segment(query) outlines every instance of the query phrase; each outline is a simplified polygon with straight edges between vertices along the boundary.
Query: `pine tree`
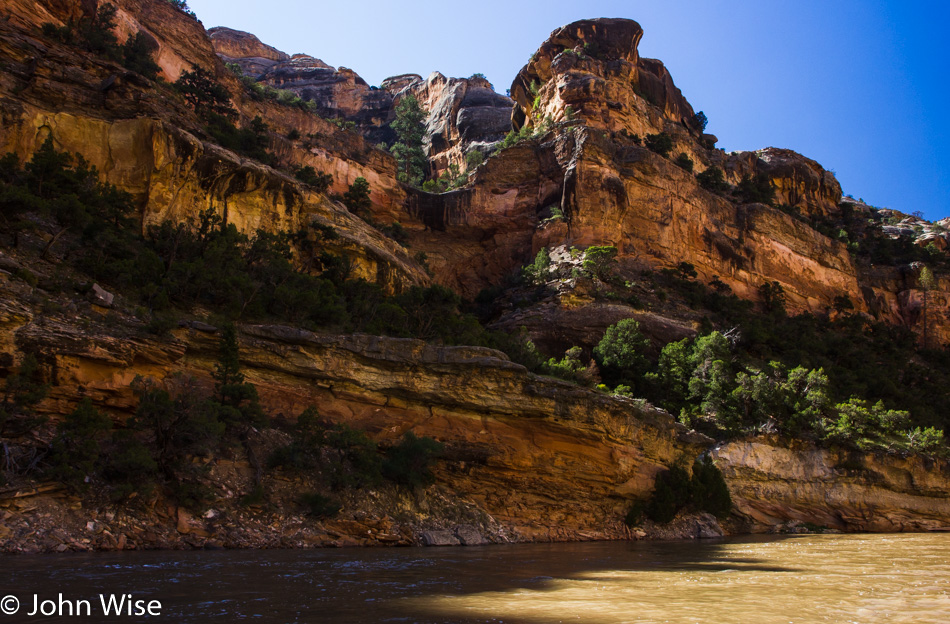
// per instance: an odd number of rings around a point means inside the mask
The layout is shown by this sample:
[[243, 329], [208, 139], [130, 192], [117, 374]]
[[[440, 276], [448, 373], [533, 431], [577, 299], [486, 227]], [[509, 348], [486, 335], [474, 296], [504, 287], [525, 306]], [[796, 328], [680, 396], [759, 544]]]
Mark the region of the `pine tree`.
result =
[[258, 394], [254, 385], [245, 382], [245, 377], [240, 368], [239, 349], [234, 324], [228, 324], [223, 328], [219, 348], [219, 356], [213, 376], [215, 380], [215, 399], [220, 405], [219, 419], [230, 429], [245, 433], [250, 426], [261, 426], [266, 421], [259, 402]]
[[352, 214], [360, 214], [369, 209], [372, 204], [370, 198], [370, 187], [368, 181], [362, 177], [357, 177], [343, 196], [343, 203]]
[[149, 43], [149, 39], [143, 32], [139, 32], [134, 35], [129, 37], [122, 47], [122, 62], [125, 67], [131, 70], [139, 73], [148, 78], [153, 80], [157, 78], [160, 71], [160, 68], [152, 56], [152, 52]]
[[235, 117], [236, 113], [230, 104], [230, 93], [221, 85], [216, 82], [213, 74], [196, 65], [192, 71], [184, 71], [175, 83], [175, 87], [201, 118], [208, 119], [215, 115], [220, 115], [226, 117]]
[[427, 115], [414, 95], [406, 95], [396, 106], [395, 110], [396, 118], [391, 124], [398, 137], [398, 141], [394, 144], [391, 150], [399, 164], [399, 170], [398, 177], [399, 181], [416, 186], [420, 185], [424, 177], [427, 161], [423, 146], [423, 140], [426, 132], [425, 125]]

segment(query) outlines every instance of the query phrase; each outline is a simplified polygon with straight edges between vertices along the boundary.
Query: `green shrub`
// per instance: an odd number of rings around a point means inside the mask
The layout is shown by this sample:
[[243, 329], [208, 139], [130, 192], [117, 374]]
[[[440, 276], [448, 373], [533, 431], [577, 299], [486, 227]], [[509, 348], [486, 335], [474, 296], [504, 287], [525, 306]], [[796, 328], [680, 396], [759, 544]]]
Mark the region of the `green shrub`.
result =
[[151, 494], [160, 479], [158, 465], [152, 456], [150, 449], [129, 430], [117, 430], [112, 435], [113, 448], [102, 474], [112, 485], [111, 497], [117, 501], [126, 500], [134, 494], [146, 497]]
[[357, 177], [344, 194], [342, 200], [344, 204], [351, 213], [359, 215], [364, 214], [371, 207], [372, 203], [370, 197], [370, 187], [368, 181], [362, 177]]
[[312, 166], [309, 165], [297, 168], [294, 172], [295, 177], [302, 182], [312, 187], [317, 193], [325, 193], [333, 182], [333, 176], [325, 173], [317, 173]]
[[645, 504], [635, 503], [627, 517], [641, 504], [644, 515], [657, 523], [662, 524], [669, 523], [681, 509], [688, 508], [692, 510], [709, 512], [721, 519], [727, 517], [732, 507], [731, 497], [722, 474], [713, 463], [710, 457], [706, 456], [702, 460], [697, 459], [693, 466], [693, 473], [691, 477], [684, 468], [678, 465], [673, 465], [667, 470], [658, 474], [653, 492]]
[[601, 367], [602, 372], [613, 382], [624, 381], [630, 384], [636, 384], [641, 378], [647, 368], [649, 363], [645, 355], [650, 343], [640, 330], [638, 321], [631, 319], [624, 319], [608, 328], [599, 343], [594, 347], [593, 352], [596, 360]]
[[681, 509], [690, 502], [690, 477], [686, 470], [680, 466], [674, 465], [658, 474], [655, 483], [654, 491], [644, 508], [645, 515], [656, 523], [663, 524], [669, 523]]
[[591, 380], [587, 370], [588, 368], [581, 360], [582, 349], [578, 346], [574, 346], [566, 351], [563, 358], [559, 361], [555, 358], [551, 358], [541, 366], [541, 371], [545, 374], [581, 384], [585, 384]]
[[398, 221], [394, 221], [391, 225], [380, 228], [380, 230], [383, 234], [405, 247], [408, 247], [409, 235], [407, 230]]
[[466, 163], [466, 172], [472, 172], [479, 166], [485, 162], [485, 157], [484, 153], [477, 149], [471, 149], [466, 155], [465, 159]]
[[770, 206], [774, 205], [775, 199], [775, 189], [767, 175], [760, 173], [752, 177], [747, 175], [743, 176], [737, 188], [737, 192], [739, 197], [743, 203], [762, 203]]
[[165, 0], [170, 4], [193, 19], [197, 19], [196, 15], [190, 8], [187, 3], [187, 0]]
[[[328, 120], [339, 128], [345, 130], [354, 130], [356, 126], [356, 122], [343, 119], [344, 118], [337, 117]], [[273, 95], [276, 99], [280, 93], [274, 90]]]
[[729, 515], [732, 505], [731, 496], [724, 478], [721, 472], [714, 464], [710, 456], [706, 455], [701, 459], [697, 459], [693, 467], [693, 472], [690, 482], [691, 501], [699, 510], [711, 513], [722, 520]]
[[633, 501], [630, 506], [624, 518], [624, 523], [629, 527], [637, 527], [642, 525], [645, 515], [646, 501]]
[[677, 157], [674, 162], [676, 165], [689, 172], [693, 172], [693, 162], [686, 153], [681, 152]]
[[583, 270], [591, 276], [599, 279], [603, 281], [607, 280], [613, 266], [616, 262], [616, 258], [618, 251], [616, 247], [612, 246], [592, 246], [586, 249], [582, 266]]
[[[826, 438], [832, 441], [853, 444], [861, 448], [886, 447], [890, 438], [897, 436], [909, 426], [909, 413], [905, 411], [887, 409], [881, 400], [873, 404], [866, 400], [851, 398], [846, 402], [837, 404], [831, 418], [824, 423]], [[935, 442], [935, 435], [919, 435], [920, 441]]]
[[296, 472], [303, 472], [314, 469], [317, 465], [317, 461], [314, 455], [315, 449], [294, 441], [286, 445], [275, 448], [268, 457], [267, 462], [267, 467], [271, 469], [281, 468]]
[[664, 132], [656, 134], [647, 134], [644, 141], [645, 146], [652, 151], [664, 157], [667, 157], [673, 148], [673, 141], [671, 136]]
[[191, 469], [190, 457], [207, 454], [217, 447], [225, 433], [225, 425], [219, 421], [217, 407], [188, 380], [182, 380], [182, 389], [173, 396], [166, 390], [141, 379], [136, 379], [131, 386], [140, 399], [134, 416], [127, 423], [130, 430], [138, 432], [144, 438], [152, 456], [162, 474], [172, 479], [179, 471]]
[[299, 502], [304, 509], [306, 514], [316, 518], [329, 518], [337, 515], [342, 508], [340, 503], [328, 497], [316, 492], [311, 492], [300, 495]]
[[139, 32], [134, 35], [129, 37], [121, 49], [122, 57], [122, 63], [126, 68], [139, 73], [151, 80], [155, 80], [161, 70], [159, 66], [154, 60], [149, 42], [149, 38], [143, 32]]
[[701, 187], [711, 192], [722, 194], [726, 192], [730, 189], [730, 185], [725, 181], [723, 171], [719, 167], [711, 166], [696, 176], [697, 180]]
[[95, 475], [99, 467], [103, 440], [112, 427], [111, 419], [94, 408], [90, 400], [85, 397], [77, 406], [57, 427], [56, 433], [50, 447], [49, 476], [64, 483], [75, 490], [84, 489], [86, 478]]
[[268, 165], [274, 164], [274, 156], [267, 151], [270, 141], [268, 135], [268, 128], [260, 116], [255, 117], [248, 126], [239, 129], [225, 116], [214, 113], [207, 113], [206, 131], [220, 146]]
[[49, 385], [43, 382], [42, 372], [36, 356], [30, 352], [23, 357], [18, 371], [7, 376], [0, 397], [0, 436], [12, 437], [27, 432], [42, 421], [35, 413], [34, 407], [48, 395]]
[[405, 433], [400, 443], [389, 449], [383, 464], [383, 474], [390, 480], [413, 489], [422, 488], [434, 482], [435, 477], [431, 470], [431, 464], [443, 451], [444, 445], [427, 436], [418, 437], [410, 431]]
[[443, 193], [461, 186], [465, 184], [468, 179], [468, 173], [460, 173], [459, 167], [452, 163], [438, 178], [424, 182], [422, 186], [422, 190], [432, 193]]
[[775, 281], [763, 283], [759, 288], [759, 293], [763, 308], [768, 313], [783, 316], [785, 312], [786, 298], [784, 289], [779, 282]]
[[173, 482], [171, 485], [171, 490], [172, 498], [181, 506], [193, 512], [198, 513], [205, 511], [216, 498], [215, 491], [208, 485], [192, 480]]
[[540, 249], [533, 262], [522, 269], [522, 274], [524, 278], [528, 283], [538, 285], [546, 284], [550, 276], [551, 261], [547, 249]]
[[192, 107], [199, 116], [206, 121], [211, 122], [217, 117], [236, 117], [236, 112], [230, 105], [230, 92], [216, 81], [214, 75], [199, 66], [194, 66], [192, 70], [183, 72], [174, 84], [175, 88]]
[[260, 483], [256, 483], [249, 492], [240, 498], [239, 503], [244, 507], [261, 506], [266, 500], [266, 494], [263, 485]]
[[708, 119], [703, 111], [699, 111], [694, 114], [692, 118], [692, 122], [695, 127], [701, 132], [705, 132], [706, 128], [708, 124]]
[[334, 488], [363, 487], [371, 487], [379, 484], [383, 473], [383, 463], [378, 453], [376, 443], [369, 438], [366, 433], [343, 424], [337, 424], [326, 432], [326, 445], [340, 451], [338, 460], [329, 466], [330, 479]]
[[933, 454], [945, 456], [947, 453], [947, 448], [944, 437], [944, 432], [933, 427], [927, 427], [925, 428], [917, 427], [906, 431], [906, 435], [910, 448], [917, 452], [927, 454]]

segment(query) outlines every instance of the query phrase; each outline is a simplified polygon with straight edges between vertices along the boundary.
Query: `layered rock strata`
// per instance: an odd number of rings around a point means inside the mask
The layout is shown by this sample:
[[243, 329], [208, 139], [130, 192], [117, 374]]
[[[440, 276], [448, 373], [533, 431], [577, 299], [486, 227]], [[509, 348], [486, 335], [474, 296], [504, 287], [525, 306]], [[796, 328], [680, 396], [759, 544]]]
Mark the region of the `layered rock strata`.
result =
[[712, 455], [723, 472], [733, 498], [734, 513], [741, 518], [746, 528], [756, 532], [771, 532], [788, 525], [806, 524], [838, 530], [882, 532], [950, 530], [950, 463], [944, 460], [932, 460], [918, 456], [906, 457], [894, 454], [868, 453], [843, 449], [822, 449], [806, 443], [781, 443], [763, 438], [728, 443], [713, 451]]

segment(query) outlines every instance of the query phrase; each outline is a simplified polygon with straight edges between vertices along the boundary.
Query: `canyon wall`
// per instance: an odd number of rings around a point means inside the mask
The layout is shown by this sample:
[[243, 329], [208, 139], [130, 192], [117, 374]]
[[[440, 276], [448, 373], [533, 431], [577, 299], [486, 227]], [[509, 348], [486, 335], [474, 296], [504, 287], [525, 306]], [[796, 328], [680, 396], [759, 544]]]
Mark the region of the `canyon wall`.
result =
[[725, 477], [733, 498], [734, 515], [741, 519], [740, 526], [755, 532], [774, 532], [778, 527], [804, 523], [835, 530], [880, 532], [950, 530], [950, 462], [915, 456], [905, 457], [897, 454], [869, 453], [839, 448], [823, 449], [804, 442], [781, 443], [764, 438], [727, 443], [711, 452]]

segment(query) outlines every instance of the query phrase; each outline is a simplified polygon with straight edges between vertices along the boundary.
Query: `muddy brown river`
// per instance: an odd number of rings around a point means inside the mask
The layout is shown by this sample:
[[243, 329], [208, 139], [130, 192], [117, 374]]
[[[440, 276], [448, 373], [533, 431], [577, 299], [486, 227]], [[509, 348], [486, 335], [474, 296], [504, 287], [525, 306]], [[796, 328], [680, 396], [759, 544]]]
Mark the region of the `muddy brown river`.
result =
[[829, 535], [752, 537], [700, 542], [513, 545], [460, 548], [345, 549], [341, 550], [147, 552], [0, 557], [0, 622], [266, 622], [456, 622], [529, 623], [567, 622], [734, 623], [777, 624], [821, 622], [852, 623], [950, 623], [950, 534], [898, 534], [894, 535]]

